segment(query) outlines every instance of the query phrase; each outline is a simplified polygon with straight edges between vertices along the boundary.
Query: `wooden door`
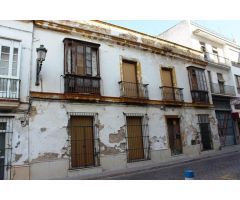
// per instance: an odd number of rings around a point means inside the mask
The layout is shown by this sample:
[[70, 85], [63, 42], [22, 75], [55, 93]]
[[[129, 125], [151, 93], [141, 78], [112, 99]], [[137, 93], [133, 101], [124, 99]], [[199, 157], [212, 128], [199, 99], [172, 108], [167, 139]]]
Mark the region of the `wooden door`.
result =
[[166, 86], [163, 89], [163, 93], [165, 101], [166, 100], [174, 100], [174, 93], [173, 82], [172, 71], [171, 69], [163, 68], [162, 69], [162, 78], [163, 86]]
[[71, 164], [72, 168], [85, 167], [90, 166], [94, 166], [95, 162], [94, 161], [94, 146], [93, 125], [93, 117], [85, 116], [72, 116], [70, 120], [71, 128]]
[[136, 72], [136, 63], [131, 62], [123, 61], [123, 83], [125, 95], [128, 97], [138, 97], [138, 88]]
[[128, 157], [130, 161], [138, 160], [140, 159], [144, 159], [144, 149], [143, 144], [142, 125], [142, 117], [127, 117], [127, 125], [128, 143]]
[[179, 119], [177, 118], [168, 118], [167, 120], [168, 132], [169, 140], [169, 144], [172, 154], [176, 155], [177, 154], [181, 154], [182, 152], [182, 144], [180, 130], [180, 126]]
[[201, 137], [202, 147], [203, 150], [208, 150], [212, 149], [211, 135], [210, 128], [210, 124], [208, 123], [201, 123], [199, 124]]

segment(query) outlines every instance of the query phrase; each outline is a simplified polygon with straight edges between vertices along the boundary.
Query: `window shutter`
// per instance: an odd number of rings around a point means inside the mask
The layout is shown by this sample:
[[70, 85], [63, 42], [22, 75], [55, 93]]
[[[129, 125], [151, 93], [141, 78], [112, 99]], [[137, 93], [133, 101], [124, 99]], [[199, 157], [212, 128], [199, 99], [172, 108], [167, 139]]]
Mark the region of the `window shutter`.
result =
[[72, 60], [71, 73], [74, 74], [76, 74], [76, 69], [77, 55], [75, 54], [77, 54], [76, 50], [77, 44], [74, 42], [72, 42], [72, 56], [71, 54]]

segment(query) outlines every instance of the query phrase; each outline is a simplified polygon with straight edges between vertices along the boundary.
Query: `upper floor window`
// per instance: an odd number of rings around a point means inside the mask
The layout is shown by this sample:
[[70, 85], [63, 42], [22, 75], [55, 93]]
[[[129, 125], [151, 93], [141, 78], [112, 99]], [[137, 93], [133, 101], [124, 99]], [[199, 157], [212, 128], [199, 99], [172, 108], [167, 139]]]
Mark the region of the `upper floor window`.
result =
[[235, 75], [237, 88], [238, 93], [240, 94], [240, 76], [239, 75]]
[[204, 42], [200, 42], [201, 50], [204, 54], [204, 59], [207, 59], [206, 44]]
[[19, 99], [19, 86], [20, 60], [20, 42], [12, 40], [2, 39], [0, 37], [0, 98], [9, 99]]
[[193, 102], [200, 103], [209, 103], [208, 91], [206, 79], [204, 71], [204, 69], [197, 68], [193, 67], [189, 67], [188, 69], [189, 73], [189, 78], [191, 90], [191, 94], [192, 96]]
[[203, 69], [195, 68], [191, 67], [190, 69], [189, 67], [189, 74], [191, 89], [194, 90], [208, 91], [206, 79], [205, 74]]
[[98, 49], [100, 45], [98, 44], [81, 41], [66, 38], [64, 41], [64, 72], [65, 74], [64, 89], [66, 93], [82, 93], [100, 95], [100, 79], [99, 64]]
[[100, 45], [98, 44], [75, 40], [66, 38], [65, 40], [64, 38], [65, 52], [65, 74], [72, 74], [84, 76], [99, 76], [99, 66], [98, 49]]
[[13, 41], [9, 40], [0, 39], [0, 76], [8, 78], [9, 77], [18, 77], [19, 75], [19, 70], [20, 58], [19, 54], [20, 42]]

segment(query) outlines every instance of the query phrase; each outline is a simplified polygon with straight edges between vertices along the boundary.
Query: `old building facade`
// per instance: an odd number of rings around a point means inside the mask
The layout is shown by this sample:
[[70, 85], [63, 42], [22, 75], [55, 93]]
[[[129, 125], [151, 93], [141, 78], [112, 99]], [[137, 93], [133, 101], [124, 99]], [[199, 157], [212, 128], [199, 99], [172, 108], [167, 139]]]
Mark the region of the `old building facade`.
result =
[[207, 69], [207, 76], [211, 92], [213, 102], [218, 123], [218, 130], [222, 146], [227, 146], [237, 144], [239, 143], [239, 128], [238, 124], [239, 118], [238, 110], [239, 98], [239, 84], [240, 67], [239, 69], [240, 47], [235, 42], [219, 34], [205, 28], [191, 21], [182, 21], [182, 22], [162, 33], [159, 37], [173, 41], [202, 51], [204, 59], [208, 62]]
[[[4, 152], [2, 168], [2, 179], [51, 179], [98, 173], [108, 170], [114, 170], [152, 164], [174, 159], [178, 156], [192, 156], [200, 154], [206, 150], [219, 150], [220, 144], [216, 115], [209, 86], [206, 68], [208, 63], [203, 59], [202, 52], [194, 49], [134, 31], [99, 21], [33, 21], [23, 22], [11, 22], [12, 27], [6, 22], [1, 22], [1, 66], [1, 79], [5, 78], [5, 67], [13, 74], [16, 51], [14, 46], [8, 51], [6, 42], [19, 39], [19, 52], [19, 71], [21, 82], [17, 110], [0, 104], [1, 116], [1, 134], [5, 136], [7, 132], [5, 118], [11, 116], [13, 124], [10, 155]], [[36, 49], [43, 44], [47, 50], [46, 58], [43, 62], [39, 76], [37, 76], [37, 54]], [[7, 52], [11, 59], [7, 68], [3, 62]], [[4, 37], [5, 29], [12, 31], [13, 37]], [[13, 100], [7, 97], [2, 97], [0, 101], [7, 104]], [[1, 140], [2, 149], [7, 149], [6, 138]], [[11, 94], [11, 86], [4, 90]], [[8, 168], [9, 176], [5, 175]]]

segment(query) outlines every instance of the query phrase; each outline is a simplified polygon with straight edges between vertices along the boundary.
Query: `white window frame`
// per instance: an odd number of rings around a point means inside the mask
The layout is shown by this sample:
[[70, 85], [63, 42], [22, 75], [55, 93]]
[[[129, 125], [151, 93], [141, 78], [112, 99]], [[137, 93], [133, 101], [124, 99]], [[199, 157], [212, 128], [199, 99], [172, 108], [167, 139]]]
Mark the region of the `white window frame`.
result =
[[[0, 73], [0, 78], [4, 78], [9, 79], [7, 82], [7, 90], [5, 91], [0, 91], [0, 98], [5, 98], [3, 97], [10, 98], [15, 98], [19, 97], [19, 89], [20, 85], [18, 80], [19, 80], [20, 75], [20, 71], [21, 53], [21, 43], [20, 41], [7, 39], [0, 38], [0, 57], [1, 55], [2, 46], [5, 46], [10, 47], [9, 63], [8, 70], [8, 74], [6, 75], [1, 75]], [[12, 74], [13, 58], [13, 54], [14, 48], [18, 48], [18, 52], [17, 67], [17, 72], [16, 76], [13, 76]], [[16, 92], [11, 92], [10, 89], [10, 80], [12, 79], [17, 81], [17, 85]], [[1, 95], [1, 93], [5, 93], [5, 95]]]

